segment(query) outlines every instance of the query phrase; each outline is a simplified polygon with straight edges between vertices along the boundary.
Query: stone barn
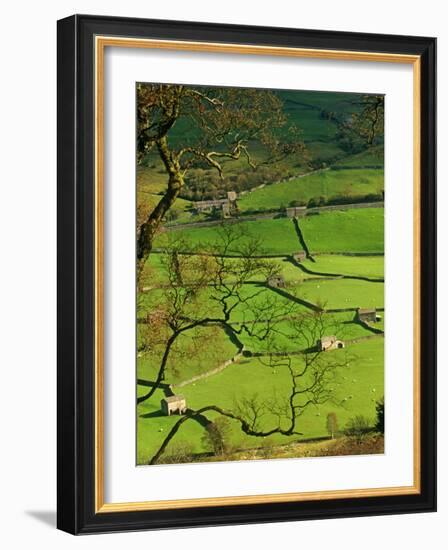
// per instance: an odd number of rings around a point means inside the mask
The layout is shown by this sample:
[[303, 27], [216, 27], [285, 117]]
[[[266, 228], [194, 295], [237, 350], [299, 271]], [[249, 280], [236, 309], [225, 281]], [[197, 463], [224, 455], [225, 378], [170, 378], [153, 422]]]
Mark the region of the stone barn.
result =
[[210, 212], [214, 209], [222, 209], [223, 204], [227, 204], [229, 200], [225, 199], [218, 199], [214, 200], [208, 200], [198, 201], [194, 202], [194, 208], [198, 213], [203, 212]]
[[168, 416], [174, 413], [183, 414], [185, 413], [187, 409], [186, 404], [186, 400], [184, 396], [180, 395], [175, 395], [168, 397], [161, 399], [161, 409], [164, 414]]
[[317, 341], [316, 344], [318, 351], [328, 351], [336, 349], [342, 349], [346, 347], [343, 341], [337, 339], [336, 336], [324, 336]]
[[286, 209], [286, 213], [288, 218], [302, 217], [306, 215], [307, 206], [297, 206], [295, 207], [287, 207]]
[[232, 216], [232, 214], [237, 213], [237, 193], [234, 191], [227, 191], [227, 198], [221, 199], [198, 201], [194, 202], [194, 210], [198, 213], [207, 212], [211, 212], [215, 209], [216, 210], [221, 210], [223, 218], [228, 218]]
[[285, 280], [283, 276], [281, 275], [273, 275], [269, 277], [267, 282], [270, 287], [279, 288], [285, 288], [286, 286]]
[[356, 315], [356, 319], [361, 322], [373, 323], [377, 322], [381, 320], [381, 317], [377, 314], [376, 309], [377, 308], [358, 308], [357, 311]]
[[303, 251], [298, 252], [294, 253], [293, 257], [295, 261], [299, 263], [305, 260], [306, 260], [306, 253]]

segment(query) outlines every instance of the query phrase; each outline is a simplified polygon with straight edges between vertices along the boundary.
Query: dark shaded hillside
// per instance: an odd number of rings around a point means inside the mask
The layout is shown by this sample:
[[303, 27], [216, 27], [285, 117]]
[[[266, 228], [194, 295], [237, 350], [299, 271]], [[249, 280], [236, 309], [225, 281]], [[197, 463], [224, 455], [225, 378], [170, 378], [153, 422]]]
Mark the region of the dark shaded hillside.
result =
[[[355, 112], [359, 112], [362, 96], [358, 94], [333, 92], [297, 91], [276, 91], [276, 95], [282, 100], [289, 123], [281, 131], [279, 137], [284, 142], [288, 142], [288, 128], [293, 124], [301, 130], [301, 137], [306, 145], [307, 155], [292, 155], [281, 161], [261, 166], [255, 170], [249, 168], [245, 159], [224, 162], [224, 178], [220, 178], [216, 171], [205, 163], [197, 162], [187, 175], [186, 184], [180, 195], [181, 198], [192, 201], [221, 198], [228, 191], [240, 192], [250, 190], [256, 187], [303, 174], [313, 170], [338, 164], [342, 165], [349, 164], [354, 154], [360, 155], [359, 163], [366, 162], [363, 142], [354, 143], [341, 133], [341, 124], [348, 121]], [[144, 180], [145, 193], [159, 193], [163, 188], [166, 173], [157, 154], [154, 150], [146, 158], [143, 166], [139, 167], [139, 178]], [[173, 146], [193, 145], [199, 138], [199, 129], [193, 126], [188, 118], [180, 118], [170, 131], [169, 140]], [[378, 143], [375, 150], [381, 154], [376, 154], [374, 159], [370, 158], [368, 162], [380, 169], [384, 164], [382, 150], [382, 144]], [[255, 144], [251, 144], [250, 149], [253, 156], [258, 162], [264, 160], [264, 152]]]

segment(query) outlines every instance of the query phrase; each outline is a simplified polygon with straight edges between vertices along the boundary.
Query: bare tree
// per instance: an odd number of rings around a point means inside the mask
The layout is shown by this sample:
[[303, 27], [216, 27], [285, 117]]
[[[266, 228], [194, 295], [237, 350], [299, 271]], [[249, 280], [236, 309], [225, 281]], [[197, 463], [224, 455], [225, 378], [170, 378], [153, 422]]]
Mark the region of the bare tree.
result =
[[[250, 151], [255, 141], [268, 152], [262, 162], [273, 162], [295, 153], [301, 154], [305, 150], [296, 127], [290, 126], [282, 108], [282, 102], [275, 93], [265, 90], [234, 88], [213, 88], [141, 83], [137, 85], [137, 161], [142, 162], [150, 151], [156, 149], [168, 176], [167, 189], [155, 207], [141, 224], [137, 246], [137, 273], [140, 274], [143, 265], [151, 250], [155, 234], [164, 216], [174, 203], [184, 185], [186, 174], [198, 161], [213, 169], [222, 177], [225, 161], [244, 159], [251, 168], [256, 168], [257, 161]], [[175, 125], [187, 120], [189, 132], [183, 139], [171, 139]], [[281, 140], [279, 129], [286, 129], [287, 140]]]
[[337, 416], [335, 412], [329, 412], [327, 416], [327, 431], [328, 433], [331, 437], [331, 439], [334, 439], [335, 434], [338, 430], [338, 427]]
[[231, 428], [230, 425], [230, 421], [225, 417], [218, 417], [215, 421], [207, 424], [202, 439], [206, 446], [210, 446], [215, 455], [223, 455], [227, 453], [229, 449], [229, 437]]
[[[163, 381], [180, 337], [201, 327], [220, 326], [242, 347], [238, 337], [244, 335], [259, 341], [267, 341], [269, 336], [276, 331], [281, 320], [297, 307], [294, 302], [287, 304], [277, 296], [267, 290], [264, 281], [278, 268], [260, 256], [262, 250], [257, 239], [250, 239], [240, 228], [230, 225], [222, 225], [219, 240], [205, 253], [203, 247], [199, 250], [188, 246], [183, 240], [171, 242], [165, 250], [164, 261], [167, 278], [166, 285], [154, 295], [156, 305], [152, 309], [145, 298], [140, 301], [143, 313], [149, 309], [151, 313], [141, 317], [140, 336], [140, 348], [142, 352], [151, 353], [153, 359], [160, 357], [157, 376], [150, 390], [138, 398], [138, 404], [151, 397]], [[227, 257], [231, 251], [237, 257]], [[236, 317], [238, 322], [233, 322]]]
[[384, 96], [380, 95], [366, 95], [352, 102], [354, 111], [347, 117], [339, 121], [338, 126], [338, 139], [340, 146], [350, 153], [357, 153], [382, 142], [384, 135]]
[[361, 110], [353, 114], [352, 121], [352, 127], [354, 131], [358, 133], [368, 146], [370, 146], [374, 144], [375, 139], [382, 137], [384, 134], [384, 96], [380, 95], [364, 95], [359, 105], [360, 105]]
[[[211, 404], [196, 410], [189, 409], [186, 414], [176, 422], [150, 461], [151, 465], [159, 462], [168, 446], [185, 422], [208, 412], [214, 412], [224, 417], [239, 423], [241, 431], [248, 435], [264, 438], [277, 433], [284, 436], [303, 435], [300, 431], [300, 418], [310, 407], [332, 402], [339, 405], [336, 389], [339, 382], [339, 371], [347, 365], [347, 356], [339, 354], [329, 354], [315, 349], [308, 350], [296, 357], [295, 361], [285, 352], [274, 351], [259, 359], [262, 364], [274, 369], [286, 369], [289, 374], [290, 385], [288, 390], [280, 394], [277, 390], [273, 390], [270, 398], [262, 398], [256, 394], [249, 396], [236, 398], [232, 409], [227, 409]], [[323, 324], [322, 318], [325, 315], [321, 312], [312, 312], [293, 319], [294, 326], [300, 325], [303, 333], [309, 332], [308, 337], [310, 341], [315, 341]]]

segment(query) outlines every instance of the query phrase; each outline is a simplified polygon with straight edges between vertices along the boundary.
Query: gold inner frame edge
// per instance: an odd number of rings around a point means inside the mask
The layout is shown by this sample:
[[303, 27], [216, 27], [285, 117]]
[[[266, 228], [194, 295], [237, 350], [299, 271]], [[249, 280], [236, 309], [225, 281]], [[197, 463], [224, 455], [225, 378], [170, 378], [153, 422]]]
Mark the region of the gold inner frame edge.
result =
[[[420, 203], [420, 186], [421, 146], [420, 142], [421, 108], [421, 56], [414, 55], [301, 48], [168, 40], [128, 38], [109, 36], [96, 36], [94, 45], [95, 63], [95, 324], [95, 465], [95, 513], [104, 513], [172, 509], [250, 504], [292, 502], [421, 494], [421, 463], [420, 448], [421, 436], [420, 413], [420, 368], [420, 274], [421, 226]], [[413, 183], [414, 255], [413, 278], [414, 316], [413, 407], [413, 463], [413, 485], [390, 487], [253, 495], [197, 498], [186, 499], [113, 503], [105, 503], [104, 498], [104, 298], [104, 56], [106, 47], [138, 48], [217, 53], [278, 56], [338, 60], [413, 64]]]

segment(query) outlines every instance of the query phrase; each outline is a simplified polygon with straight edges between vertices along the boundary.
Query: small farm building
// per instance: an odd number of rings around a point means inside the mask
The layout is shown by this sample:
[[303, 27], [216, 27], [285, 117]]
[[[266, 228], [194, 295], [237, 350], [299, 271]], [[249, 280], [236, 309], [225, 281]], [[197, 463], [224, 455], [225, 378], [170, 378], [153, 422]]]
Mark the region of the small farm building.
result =
[[305, 206], [298, 206], [296, 207], [290, 207], [286, 208], [286, 213], [288, 218], [301, 217], [305, 216], [307, 207]]
[[226, 218], [231, 216], [235, 212], [237, 211], [237, 193], [234, 191], [227, 191], [227, 198], [221, 199], [198, 201], [194, 202], [194, 208], [197, 213], [206, 212], [212, 212], [214, 209], [222, 211], [222, 215]]
[[187, 408], [186, 405], [186, 400], [184, 396], [180, 395], [175, 395], [168, 397], [161, 399], [161, 409], [164, 414], [168, 416], [174, 413], [183, 414], [185, 413]]
[[298, 252], [294, 253], [293, 257], [295, 261], [299, 263], [305, 260], [306, 258], [306, 253], [303, 251]]
[[356, 317], [358, 321], [363, 322], [367, 322], [367, 323], [371, 322], [375, 323], [381, 320], [381, 318], [377, 313], [375, 308], [358, 308], [357, 310]]
[[327, 351], [337, 349], [342, 349], [346, 347], [343, 341], [337, 339], [336, 336], [324, 336], [318, 340], [316, 344], [318, 351]]
[[269, 277], [267, 282], [270, 287], [279, 288], [284, 288], [286, 285], [284, 277], [281, 275], [274, 275]]

